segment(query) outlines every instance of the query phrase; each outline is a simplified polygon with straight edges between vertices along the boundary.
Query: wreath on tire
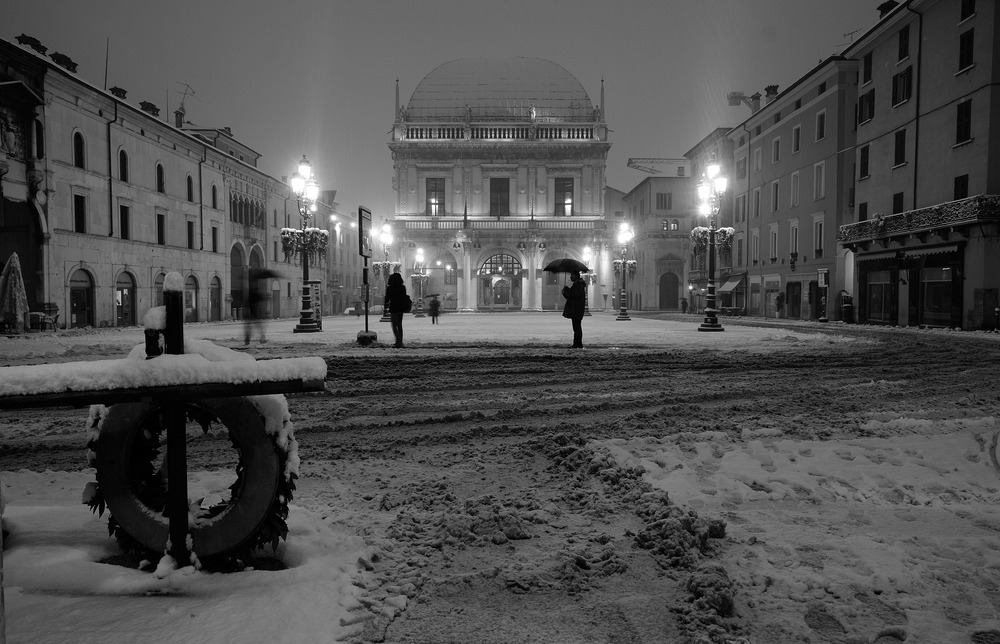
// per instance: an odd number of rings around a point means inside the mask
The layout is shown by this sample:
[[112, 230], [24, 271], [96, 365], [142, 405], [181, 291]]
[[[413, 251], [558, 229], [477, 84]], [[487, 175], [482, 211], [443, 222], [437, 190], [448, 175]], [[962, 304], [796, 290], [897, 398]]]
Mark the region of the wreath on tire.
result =
[[[189, 503], [189, 548], [196, 563], [225, 567], [242, 567], [259, 550], [269, 546], [276, 551], [279, 541], [287, 537], [288, 504], [292, 500], [298, 471], [297, 448], [284, 395], [205, 399], [183, 403], [186, 421], [197, 422], [206, 433], [215, 421], [225, 426], [238, 458], [235, 481], [229, 488], [229, 498], [208, 507]], [[91, 406], [89, 418], [88, 461], [97, 471], [97, 481], [88, 484], [82, 499], [99, 517], [108, 510], [108, 530], [126, 554], [154, 559], [168, 549], [167, 481], [160, 451], [166, 435], [162, 406], [153, 402]]]

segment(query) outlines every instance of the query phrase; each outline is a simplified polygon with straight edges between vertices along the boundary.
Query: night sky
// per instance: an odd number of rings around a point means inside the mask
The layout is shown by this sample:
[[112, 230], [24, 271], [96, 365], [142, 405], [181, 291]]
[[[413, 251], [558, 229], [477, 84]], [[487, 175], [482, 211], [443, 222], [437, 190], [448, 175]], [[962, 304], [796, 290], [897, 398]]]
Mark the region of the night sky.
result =
[[715, 127], [734, 126], [750, 115], [747, 107], [728, 107], [726, 93], [737, 90], [750, 94], [774, 83], [782, 90], [828, 56], [877, 23], [877, 0], [545, 0], [489, 2], [474, 0], [239, 0], [173, 0], [167, 4], [126, 0], [0, 0], [17, 8], [4, 11], [3, 37], [11, 41], [22, 33], [38, 38], [49, 51], [66, 54], [78, 64], [78, 76], [98, 87], [124, 87], [131, 105], [150, 100], [170, 123], [188, 85], [195, 92], [185, 99], [186, 119], [198, 127], [231, 127], [236, 137], [263, 155], [259, 167], [276, 178], [290, 174], [303, 153], [312, 161], [323, 190], [336, 189], [340, 212], [353, 215], [360, 203], [370, 207], [376, 220], [393, 213], [392, 160], [386, 144], [394, 115], [395, 79], [399, 79], [401, 101], [405, 104], [421, 79], [439, 65], [455, 58], [529, 56], [552, 60], [577, 77], [597, 105], [603, 77], [611, 147], [607, 165], [608, 185], [627, 192], [647, 175], [626, 167], [628, 157], [680, 157]]

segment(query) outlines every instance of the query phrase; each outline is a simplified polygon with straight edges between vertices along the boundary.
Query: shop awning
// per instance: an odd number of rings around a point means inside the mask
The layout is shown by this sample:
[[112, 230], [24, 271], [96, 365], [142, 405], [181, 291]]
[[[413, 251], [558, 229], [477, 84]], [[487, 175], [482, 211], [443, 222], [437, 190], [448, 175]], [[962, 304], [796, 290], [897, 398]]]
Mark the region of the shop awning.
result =
[[951, 245], [922, 247], [902, 248], [895, 250], [876, 252], [862, 255], [858, 255], [856, 261], [861, 262], [888, 259], [899, 259], [916, 257], [934, 254], [942, 254], [955, 252], [959, 249], [958, 245], [953, 244]]
[[729, 277], [725, 283], [718, 289], [718, 292], [723, 293], [729, 292], [733, 290], [738, 287], [743, 280], [746, 274], [739, 274], [741, 275], [733, 276]]

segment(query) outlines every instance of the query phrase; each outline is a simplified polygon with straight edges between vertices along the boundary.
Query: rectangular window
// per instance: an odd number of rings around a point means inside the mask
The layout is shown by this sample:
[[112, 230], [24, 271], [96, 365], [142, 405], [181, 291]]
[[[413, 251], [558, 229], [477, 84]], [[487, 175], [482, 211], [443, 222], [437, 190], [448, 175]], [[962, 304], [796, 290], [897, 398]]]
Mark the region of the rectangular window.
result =
[[904, 208], [904, 193], [899, 192], [893, 194], [892, 201], [892, 214], [897, 214], [903, 212]]
[[762, 151], [759, 147], [754, 149], [753, 154], [753, 172], [760, 172], [762, 164]]
[[971, 100], [957, 104], [956, 123], [956, 144], [970, 141], [972, 139], [971, 132], [972, 117]]
[[906, 129], [895, 132], [894, 159], [894, 166], [898, 166], [906, 163]]
[[[212, 225], [211, 234], [211, 250], [214, 254], [218, 252], [218, 227]], [[275, 261], [277, 261], [277, 252], [275, 252]], [[275, 248], [277, 248], [277, 243], [275, 240]]]
[[859, 179], [869, 178], [870, 174], [869, 166], [870, 152], [870, 144], [861, 146], [859, 154]]
[[746, 157], [736, 160], [736, 178], [741, 179], [746, 178], [747, 174], [747, 168]]
[[156, 234], [157, 244], [162, 245], [166, 245], [165, 236], [165, 214], [157, 213], [156, 216]]
[[[272, 262], [278, 262], [278, 241], [273, 239], [272, 244]], [[215, 230], [213, 227], [213, 235]]]
[[815, 256], [818, 258], [823, 257], [824, 243], [824, 223], [821, 219], [814, 222], [814, 236]]
[[907, 25], [902, 28], [898, 34], [898, 61], [901, 61], [905, 59], [909, 56], [909, 25]]
[[556, 216], [573, 216], [573, 200], [574, 182], [573, 178], [555, 178], [555, 194]]
[[820, 162], [814, 165], [814, 198], [816, 201], [825, 197], [825, 162]]
[[759, 254], [759, 236], [756, 232], [752, 235], [751, 254], [752, 255], [751, 259], [754, 265], [758, 264], [760, 259]]
[[790, 177], [791, 181], [790, 204], [793, 208], [794, 207], [799, 205], [800, 183], [800, 173], [797, 171], [792, 173]]
[[958, 69], [963, 70], [974, 65], [974, 30], [971, 29], [960, 35], [959, 50], [959, 60]]
[[816, 114], [816, 141], [819, 141], [825, 138], [826, 112], [822, 111]]
[[796, 255], [799, 251], [799, 229], [797, 225], [792, 225], [790, 228], [790, 245], [789, 247], [790, 253], [795, 253]]
[[778, 232], [775, 226], [770, 232], [770, 257], [772, 262], [776, 261], [778, 257], [777, 251], [778, 245]]
[[186, 222], [187, 226], [187, 249], [195, 249], [195, 227], [193, 221]]
[[672, 193], [656, 193], [656, 205], [657, 209], [662, 210], [672, 210]]
[[868, 206], [867, 202], [863, 202], [858, 204], [858, 221], [866, 221], [868, 217]]
[[752, 209], [753, 217], [756, 218], [760, 216], [760, 188], [754, 188], [753, 193], [752, 200], [753, 198]]
[[799, 152], [800, 148], [801, 131], [801, 127], [797, 125], [793, 128], [792, 133], [792, 154]]
[[969, 174], [958, 176], [956, 176], [954, 180], [954, 200], [964, 199], [969, 196]]
[[426, 178], [426, 214], [430, 216], [436, 216], [445, 214], [445, 178]]
[[744, 265], [744, 247], [744, 239], [740, 238], [736, 240], [737, 252], [737, 266], [741, 266]]
[[907, 67], [905, 70], [893, 76], [892, 94], [892, 105], [895, 106], [908, 101], [912, 93], [912, 67]]
[[777, 212], [779, 209], [779, 191], [780, 189], [778, 180], [776, 180], [771, 182], [771, 212]]
[[780, 138], [776, 138], [772, 140], [772, 163], [776, 163], [780, 161]]
[[746, 195], [739, 195], [735, 198], [734, 205], [734, 216], [737, 223], [745, 220], [746, 199]]
[[874, 115], [875, 96], [874, 89], [872, 89], [859, 97], [858, 108], [858, 122], [863, 123], [872, 119]]
[[85, 196], [81, 195], [73, 195], [74, 232], [83, 233], [87, 233], [87, 200]]
[[961, 0], [960, 16], [960, 20], [964, 20], [974, 15], [976, 10], [975, 7], [975, 0]]
[[509, 178], [490, 178], [490, 216], [509, 216]]
[[130, 240], [130, 208], [124, 205], [120, 205], [119, 210], [119, 235], [122, 240]]
[[870, 52], [864, 56], [862, 60], [862, 84], [869, 83], [872, 79], [872, 52]]
[[819, 84], [818, 89], [818, 96], [822, 96], [826, 91], [827, 90], [827, 86], [826, 82], [823, 82]]

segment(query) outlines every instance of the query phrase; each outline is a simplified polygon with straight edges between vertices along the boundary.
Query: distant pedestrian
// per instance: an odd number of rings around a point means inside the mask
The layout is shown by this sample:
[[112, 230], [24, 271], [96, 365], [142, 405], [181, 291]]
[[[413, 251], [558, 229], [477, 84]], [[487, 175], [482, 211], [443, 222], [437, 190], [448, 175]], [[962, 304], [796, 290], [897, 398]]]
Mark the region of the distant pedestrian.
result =
[[572, 285], [563, 287], [562, 294], [566, 299], [562, 316], [570, 319], [572, 323], [573, 333], [573, 343], [571, 348], [583, 348], [582, 339], [582, 321], [585, 311], [586, 288], [579, 272], [571, 272], [570, 277]]
[[402, 276], [397, 272], [388, 277], [384, 300], [385, 311], [389, 314], [396, 348], [403, 348], [403, 328], [402, 323], [404, 314], [409, 311], [412, 305], [404, 284]]
[[429, 312], [431, 319], [432, 324], [438, 324], [438, 317], [440, 313], [440, 302], [437, 297], [438, 296], [433, 296], [429, 303]]
[[682, 298], [681, 302], [682, 314], [686, 314], [688, 310], [688, 301], [686, 298]]
[[255, 268], [250, 270], [249, 277], [249, 291], [247, 301], [247, 309], [245, 313], [244, 336], [244, 344], [249, 346], [254, 329], [257, 329], [261, 343], [266, 342], [263, 318], [263, 304], [265, 296], [264, 291], [266, 280], [262, 278], [260, 270]]

